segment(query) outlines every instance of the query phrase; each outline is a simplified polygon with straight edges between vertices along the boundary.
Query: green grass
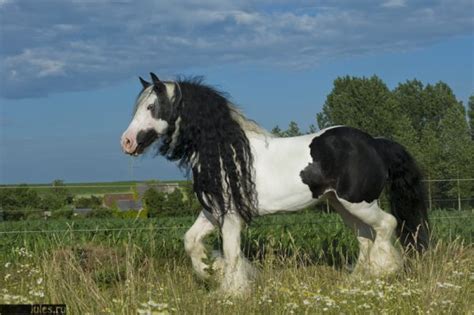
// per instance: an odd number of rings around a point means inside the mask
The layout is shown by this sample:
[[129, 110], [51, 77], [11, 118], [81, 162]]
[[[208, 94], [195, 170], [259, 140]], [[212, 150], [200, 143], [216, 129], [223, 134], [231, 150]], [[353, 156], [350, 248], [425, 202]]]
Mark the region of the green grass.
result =
[[[462, 213], [438, 211], [432, 214], [434, 237], [432, 249], [423, 257], [407, 258], [406, 270], [390, 278], [375, 279], [351, 275], [345, 267], [353, 261], [357, 248], [355, 238], [342, 224], [337, 215], [320, 213], [305, 213], [269, 216], [258, 219], [243, 234], [243, 246], [246, 253], [260, 269], [260, 275], [254, 286], [252, 295], [243, 299], [226, 297], [215, 293], [215, 282], [204, 283], [196, 279], [184, 251], [182, 239], [185, 231], [194, 221], [191, 217], [140, 220], [100, 219], [91, 220], [0, 222], [0, 231], [27, 230], [43, 230], [51, 233], [0, 234], [0, 303], [66, 303], [71, 314], [97, 313], [136, 314], [138, 310], [183, 314], [309, 314], [318, 313], [341, 314], [356, 314], [469, 313], [474, 290], [474, 251], [472, 244], [474, 233], [474, 215], [468, 211]], [[220, 239], [215, 235], [208, 239], [209, 248], [220, 246]], [[111, 231], [100, 231], [100, 229], [118, 229]], [[65, 232], [50, 232], [55, 230], [68, 230]], [[72, 230], [97, 230], [77, 232]]]

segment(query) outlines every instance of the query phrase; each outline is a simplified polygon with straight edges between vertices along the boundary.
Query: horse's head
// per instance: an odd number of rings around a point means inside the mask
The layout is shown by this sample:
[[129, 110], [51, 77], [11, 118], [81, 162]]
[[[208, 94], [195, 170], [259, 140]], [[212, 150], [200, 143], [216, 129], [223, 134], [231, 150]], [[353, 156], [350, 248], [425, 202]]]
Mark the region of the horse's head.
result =
[[122, 149], [126, 154], [135, 155], [139, 155], [162, 135], [166, 133], [174, 117], [174, 112], [173, 107], [177, 97], [176, 92], [179, 88], [176, 83], [160, 81], [155, 74], [151, 73], [152, 83], [148, 82], [140, 77], [140, 81], [143, 88], [137, 99], [133, 118], [127, 129], [123, 134], [121, 140]]

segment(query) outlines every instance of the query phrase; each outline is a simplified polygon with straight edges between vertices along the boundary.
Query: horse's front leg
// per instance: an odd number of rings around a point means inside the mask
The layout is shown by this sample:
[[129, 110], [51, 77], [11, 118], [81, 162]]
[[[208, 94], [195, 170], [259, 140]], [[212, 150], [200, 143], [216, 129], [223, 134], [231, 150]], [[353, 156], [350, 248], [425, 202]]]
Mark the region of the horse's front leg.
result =
[[199, 277], [205, 279], [209, 278], [209, 274], [207, 270], [210, 267], [202, 261], [207, 257], [205, 247], [203, 243], [203, 239], [213, 231], [215, 230], [216, 226], [212, 219], [212, 215], [204, 210], [202, 210], [198, 217], [190, 229], [186, 232], [184, 240], [185, 244], [185, 249], [187, 253], [191, 258], [193, 267]]
[[221, 290], [227, 294], [237, 295], [245, 293], [250, 290], [250, 285], [256, 274], [256, 270], [244, 256], [241, 251], [241, 232], [243, 225], [242, 220], [238, 214], [232, 213], [227, 213], [224, 218], [222, 229], [223, 250], [224, 258], [224, 273], [221, 285]]

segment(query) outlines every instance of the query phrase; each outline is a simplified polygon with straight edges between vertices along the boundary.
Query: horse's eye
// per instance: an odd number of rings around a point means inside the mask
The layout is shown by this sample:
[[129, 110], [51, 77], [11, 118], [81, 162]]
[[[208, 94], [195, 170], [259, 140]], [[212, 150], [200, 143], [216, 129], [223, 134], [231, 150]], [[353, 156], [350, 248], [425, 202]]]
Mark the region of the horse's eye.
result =
[[147, 110], [151, 110], [153, 108], [153, 104], [149, 104], [147, 107]]

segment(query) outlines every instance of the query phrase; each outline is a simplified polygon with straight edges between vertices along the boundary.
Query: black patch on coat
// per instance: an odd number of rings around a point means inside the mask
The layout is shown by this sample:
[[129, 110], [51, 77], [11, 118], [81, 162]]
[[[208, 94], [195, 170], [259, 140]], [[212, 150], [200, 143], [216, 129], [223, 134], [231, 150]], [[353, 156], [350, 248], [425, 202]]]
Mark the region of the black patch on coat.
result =
[[301, 172], [302, 181], [309, 186], [315, 198], [321, 196], [326, 189], [334, 189], [341, 198], [354, 203], [365, 201], [370, 202], [379, 198], [388, 177], [388, 172], [383, 159], [377, 151], [375, 145], [375, 139], [364, 132], [350, 127], [338, 127], [326, 131], [320, 136], [314, 138], [310, 146], [313, 162]]
[[[176, 118], [173, 114], [174, 106], [171, 101], [167, 94], [166, 88], [164, 83], [160, 82], [159, 84], [155, 84], [153, 88], [156, 95], [157, 95], [157, 99], [153, 107], [152, 115], [156, 119], [166, 120], [169, 124], [173, 123]], [[178, 106], [178, 104], [175, 105]]]
[[158, 136], [157, 132], [153, 129], [150, 129], [146, 130], [141, 130], [137, 135], [137, 146], [136, 153], [140, 154], [158, 138]]
[[429, 227], [425, 201], [426, 191], [423, 182], [423, 177], [414, 160], [404, 147], [397, 143], [386, 139], [377, 139], [358, 129], [347, 127], [337, 127], [324, 132], [321, 136], [315, 137], [310, 145], [311, 156], [313, 160], [300, 174], [303, 182], [309, 186], [314, 198], [320, 198], [328, 188], [335, 190], [338, 196], [352, 203], [371, 202], [379, 198], [386, 185], [392, 211], [397, 220], [397, 233], [405, 247], [410, 246], [419, 251], [426, 249], [429, 243]]

